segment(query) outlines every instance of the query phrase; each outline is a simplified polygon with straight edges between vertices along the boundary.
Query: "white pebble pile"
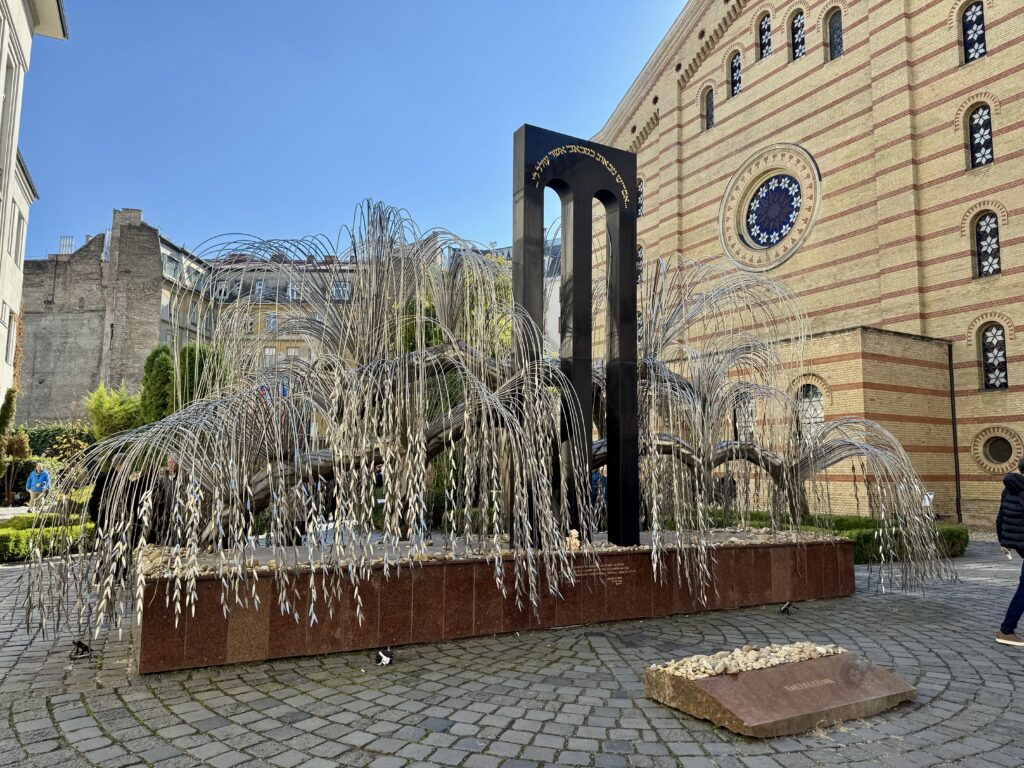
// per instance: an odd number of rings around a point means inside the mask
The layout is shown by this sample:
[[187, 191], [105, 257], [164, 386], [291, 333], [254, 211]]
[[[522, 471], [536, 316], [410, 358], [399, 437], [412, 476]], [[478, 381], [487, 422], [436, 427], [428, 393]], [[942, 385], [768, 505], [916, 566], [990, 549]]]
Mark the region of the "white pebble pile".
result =
[[846, 650], [834, 644], [821, 645], [809, 642], [799, 642], [785, 645], [772, 644], [764, 647], [745, 645], [732, 651], [722, 651], [712, 655], [696, 655], [658, 665], [652, 665], [650, 669], [659, 669], [673, 675], [693, 680], [703, 679], [723, 674], [735, 674], [741, 672], [768, 668], [786, 664], [845, 653]]

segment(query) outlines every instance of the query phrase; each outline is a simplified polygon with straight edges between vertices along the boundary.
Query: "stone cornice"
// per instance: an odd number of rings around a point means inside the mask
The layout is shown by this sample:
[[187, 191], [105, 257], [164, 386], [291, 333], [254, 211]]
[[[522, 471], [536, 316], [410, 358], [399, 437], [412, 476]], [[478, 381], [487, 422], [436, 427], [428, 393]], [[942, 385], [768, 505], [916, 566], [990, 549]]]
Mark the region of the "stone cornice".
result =
[[[633, 123], [647, 123], [650, 117], [642, 112], [644, 105], [661, 75], [669, 68], [679, 64], [678, 79], [680, 87], [685, 87], [749, 0], [689, 0], [671, 27], [602, 128], [592, 139], [597, 142], [609, 144]], [[678, 52], [692, 42], [700, 45], [690, 56], [680, 58]], [[638, 148], [644, 142], [635, 140], [634, 135], [623, 138]], [[701, 30], [705, 36], [698, 40]]]

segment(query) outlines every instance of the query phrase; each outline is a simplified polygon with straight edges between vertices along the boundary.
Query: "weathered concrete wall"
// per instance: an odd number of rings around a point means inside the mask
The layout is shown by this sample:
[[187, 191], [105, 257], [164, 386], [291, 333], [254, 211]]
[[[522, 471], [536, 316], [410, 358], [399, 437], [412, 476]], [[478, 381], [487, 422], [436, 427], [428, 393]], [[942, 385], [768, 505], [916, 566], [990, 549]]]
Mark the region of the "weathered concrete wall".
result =
[[102, 256], [104, 236], [96, 236], [72, 254], [25, 262], [24, 286], [22, 310], [24, 326], [21, 386], [17, 412], [18, 422], [29, 424], [40, 420], [63, 419], [83, 416], [82, 397], [97, 385], [100, 379], [102, 337], [104, 333], [105, 304], [102, 280]]
[[142, 212], [136, 209], [115, 210], [110, 234], [109, 261], [103, 262], [104, 236], [96, 236], [71, 255], [52, 256], [46, 261], [26, 261], [23, 300], [25, 329], [22, 389], [17, 416], [20, 423], [30, 424], [42, 420], [85, 417], [82, 398], [102, 381], [111, 387], [123, 384], [131, 391], [139, 390], [146, 356], [159, 343], [161, 295], [164, 282], [158, 230], [142, 221]]
[[158, 230], [142, 221], [142, 212], [136, 209], [116, 210], [111, 234], [110, 267], [111, 282], [108, 292], [108, 307], [109, 351], [103, 376], [108, 385], [115, 386], [122, 384], [134, 391], [140, 387], [146, 356], [159, 344], [161, 297], [164, 280]]

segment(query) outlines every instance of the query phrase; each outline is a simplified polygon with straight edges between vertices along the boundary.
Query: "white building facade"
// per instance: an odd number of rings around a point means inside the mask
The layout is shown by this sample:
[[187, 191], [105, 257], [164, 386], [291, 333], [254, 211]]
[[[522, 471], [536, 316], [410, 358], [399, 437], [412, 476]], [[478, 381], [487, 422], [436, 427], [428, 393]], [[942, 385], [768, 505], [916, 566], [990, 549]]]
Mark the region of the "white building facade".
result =
[[25, 244], [30, 206], [38, 197], [27, 168], [18, 150], [18, 144], [24, 76], [28, 69], [33, 36], [39, 35], [64, 40], [68, 35], [62, 0], [0, 0], [0, 128], [0, 303], [0, 342], [2, 349], [0, 356], [0, 395], [16, 383], [16, 366], [19, 356], [19, 339]]

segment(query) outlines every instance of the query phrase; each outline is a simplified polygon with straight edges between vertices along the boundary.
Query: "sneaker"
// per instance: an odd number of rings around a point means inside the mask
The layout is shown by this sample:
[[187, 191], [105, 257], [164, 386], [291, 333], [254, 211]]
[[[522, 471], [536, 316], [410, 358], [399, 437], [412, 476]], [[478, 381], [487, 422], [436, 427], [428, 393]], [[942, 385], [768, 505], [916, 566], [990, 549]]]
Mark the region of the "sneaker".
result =
[[1015, 633], [1009, 634], [1005, 634], [1001, 632], [998, 632], [995, 639], [997, 643], [1019, 647], [1024, 647], [1024, 639]]

